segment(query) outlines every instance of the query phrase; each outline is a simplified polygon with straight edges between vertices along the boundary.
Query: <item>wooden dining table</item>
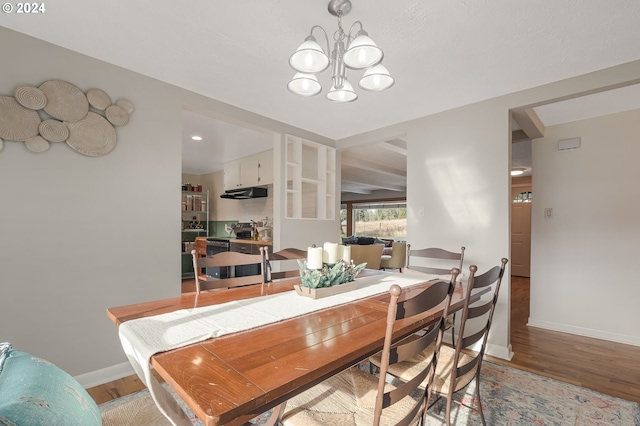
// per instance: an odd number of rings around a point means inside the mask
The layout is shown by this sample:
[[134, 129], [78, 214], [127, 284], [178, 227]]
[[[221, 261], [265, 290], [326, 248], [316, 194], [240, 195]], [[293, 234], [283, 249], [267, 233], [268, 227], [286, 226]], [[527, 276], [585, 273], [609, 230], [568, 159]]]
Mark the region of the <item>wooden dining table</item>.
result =
[[[364, 360], [381, 350], [384, 340], [387, 310], [390, 299], [389, 292], [377, 295], [244, 331], [213, 338], [191, 345], [155, 354], [151, 359], [151, 365], [205, 425], [239, 425], [273, 408], [279, 407], [291, 397], [319, 383], [329, 377]], [[209, 306], [237, 300], [254, 298], [293, 290], [293, 285], [299, 283], [299, 277], [268, 284], [205, 292], [183, 294], [179, 297], [107, 309], [108, 317], [118, 326], [127, 321], [190, 308]], [[441, 317], [443, 305], [416, 318], [398, 321], [395, 326], [394, 339], [400, 339], [431, 324]], [[413, 272], [419, 279], [417, 284], [404, 288], [400, 299], [408, 297], [432, 285], [435, 280], [427, 275]], [[466, 283], [457, 283], [449, 312], [463, 308]], [[364, 277], [388, 272], [365, 270]]]

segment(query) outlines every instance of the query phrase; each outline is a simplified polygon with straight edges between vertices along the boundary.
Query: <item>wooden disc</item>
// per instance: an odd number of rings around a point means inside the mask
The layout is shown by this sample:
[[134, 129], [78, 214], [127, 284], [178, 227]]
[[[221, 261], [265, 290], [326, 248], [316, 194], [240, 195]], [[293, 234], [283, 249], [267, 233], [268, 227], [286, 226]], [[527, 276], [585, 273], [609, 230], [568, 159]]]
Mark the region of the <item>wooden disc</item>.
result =
[[53, 119], [48, 119], [41, 122], [39, 126], [39, 131], [41, 136], [50, 142], [62, 142], [66, 141], [69, 136], [69, 131], [65, 124], [57, 120]]
[[99, 110], [104, 110], [112, 104], [111, 98], [107, 93], [100, 89], [94, 88], [87, 91], [87, 98], [90, 105], [95, 108]]
[[118, 126], [122, 126], [127, 124], [129, 120], [129, 115], [127, 111], [123, 108], [117, 105], [111, 105], [105, 110], [107, 120], [114, 125]]
[[48, 150], [50, 146], [49, 142], [44, 139], [44, 138], [40, 136], [35, 137], [30, 139], [24, 142], [26, 147], [31, 151], [37, 153], [44, 152]]
[[6, 140], [19, 141], [25, 141], [38, 135], [38, 127], [41, 121], [40, 117], [36, 111], [26, 108], [19, 104], [15, 98], [11, 97], [0, 96], [0, 137]]
[[117, 142], [117, 136], [114, 127], [102, 116], [93, 112], [89, 112], [82, 120], [64, 123], [69, 130], [69, 136], [66, 142], [71, 148], [84, 155], [91, 156], [100, 156], [105, 155], [112, 151], [115, 147]]
[[85, 117], [89, 109], [89, 104], [86, 95], [79, 88], [72, 84], [61, 80], [51, 80], [45, 82], [39, 88], [45, 93], [47, 100], [47, 104], [44, 108], [44, 111], [56, 119], [67, 121], [76, 121]]
[[132, 102], [126, 99], [119, 99], [115, 104], [121, 107], [130, 114], [132, 113], [134, 109], [133, 106]]
[[47, 103], [47, 98], [43, 91], [36, 87], [30, 86], [21, 86], [16, 89], [15, 93], [15, 97], [16, 101], [26, 108], [33, 110], [41, 109], [45, 107]]

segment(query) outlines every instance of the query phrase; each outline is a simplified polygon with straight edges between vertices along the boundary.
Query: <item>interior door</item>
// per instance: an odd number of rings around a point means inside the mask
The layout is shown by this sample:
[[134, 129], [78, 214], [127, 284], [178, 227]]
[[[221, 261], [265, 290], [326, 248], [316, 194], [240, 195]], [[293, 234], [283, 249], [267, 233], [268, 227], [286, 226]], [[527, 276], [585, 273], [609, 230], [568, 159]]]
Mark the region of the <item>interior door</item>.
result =
[[[512, 187], [511, 222], [511, 274], [517, 276], [530, 277], [531, 228], [531, 185]], [[513, 201], [520, 194], [520, 202]]]

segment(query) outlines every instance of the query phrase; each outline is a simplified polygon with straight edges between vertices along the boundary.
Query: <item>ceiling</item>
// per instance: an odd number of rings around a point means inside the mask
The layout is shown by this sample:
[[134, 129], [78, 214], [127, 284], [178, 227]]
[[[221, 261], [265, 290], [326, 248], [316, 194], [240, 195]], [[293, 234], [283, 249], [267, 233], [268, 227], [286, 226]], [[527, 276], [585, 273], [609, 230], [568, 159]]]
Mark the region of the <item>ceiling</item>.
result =
[[[640, 33], [637, 26], [640, 4], [637, 0], [544, 0], [525, 2], [505, 0], [397, 0], [393, 2], [377, 0], [354, 0], [351, 12], [343, 18], [343, 26], [348, 29], [354, 21], [360, 20], [372, 39], [385, 51], [384, 64], [397, 82], [385, 92], [365, 92], [356, 86], [362, 71], [348, 71], [347, 75], [360, 97], [354, 103], [336, 104], [324, 99], [330, 82], [328, 70], [318, 76], [323, 88], [321, 95], [309, 98], [296, 96], [285, 88], [294, 73], [287, 60], [316, 23], [332, 34], [337, 28], [336, 19], [327, 12], [328, 0], [250, 0], [222, 2], [200, 0], [159, 2], [61, 0], [47, 7], [46, 13], [28, 17], [4, 13], [0, 22], [3, 26], [267, 117], [336, 140], [464, 105], [640, 59]], [[217, 160], [229, 159], [234, 149], [259, 151], [272, 140], [269, 135], [227, 127], [239, 140], [211, 154]], [[395, 156], [402, 154], [403, 140], [380, 142], [366, 153], [377, 152], [389, 158], [386, 182], [396, 185], [397, 168]], [[199, 119], [186, 112], [184, 138]], [[226, 139], [224, 124], [211, 130], [219, 140]], [[185, 158], [195, 152], [193, 146], [184, 147]], [[204, 165], [194, 163], [192, 173], [204, 170]], [[344, 170], [345, 175], [357, 179], [356, 170]]]

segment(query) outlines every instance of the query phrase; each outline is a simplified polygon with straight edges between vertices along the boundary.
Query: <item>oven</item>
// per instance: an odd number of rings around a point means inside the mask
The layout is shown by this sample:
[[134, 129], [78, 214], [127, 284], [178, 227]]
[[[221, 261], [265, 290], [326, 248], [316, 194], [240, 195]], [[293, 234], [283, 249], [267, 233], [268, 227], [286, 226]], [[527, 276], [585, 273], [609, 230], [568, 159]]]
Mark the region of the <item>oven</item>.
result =
[[[259, 247], [257, 244], [245, 243], [238, 241], [233, 241], [230, 246], [230, 251], [248, 254], [260, 254]], [[256, 263], [258, 264], [243, 265], [235, 267], [235, 276], [244, 276], [257, 275], [261, 273], [261, 263]], [[239, 237], [238, 240], [242, 240]]]
[[[233, 277], [238, 277], [261, 274], [261, 263], [237, 266], [235, 267], [206, 267], [206, 275], [214, 278], [221, 279]], [[206, 243], [206, 255], [211, 256], [226, 251], [234, 251], [243, 253], [254, 254], [251, 250], [253, 246], [258, 247], [257, 245], [240, 243], [230, 243], [229, 239], [218, 237], [208, 237]]]
[[[229, 239], [220, 238], [212, 237], [208, 237], [206, 243], [206, 257], [212, 256], [216, 254], [230, 250], [230, 244]], [[206, 267], [206, 275], [215, 278], [222, 279], [230, 277], [230, 273], [229, 268], [213, 267]]]

